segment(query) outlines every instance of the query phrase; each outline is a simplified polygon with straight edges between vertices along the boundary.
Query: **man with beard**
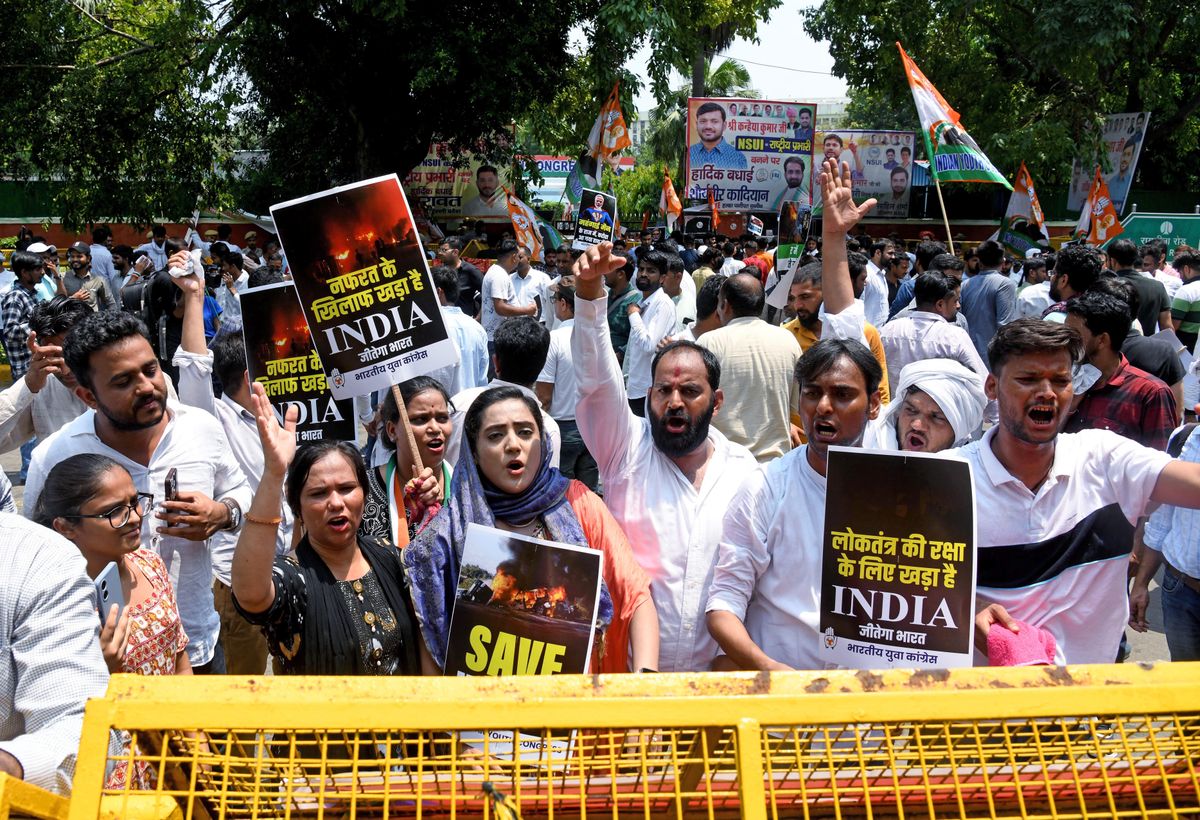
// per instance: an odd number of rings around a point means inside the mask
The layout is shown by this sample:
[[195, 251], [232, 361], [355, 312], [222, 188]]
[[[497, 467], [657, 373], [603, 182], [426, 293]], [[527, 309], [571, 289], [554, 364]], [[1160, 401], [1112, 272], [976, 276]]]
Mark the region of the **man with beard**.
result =
[[1085, 245], [1078, 244], [1065, 246], [1057, 255], [1053, 272], [1050, 281], [1050, 296], [1054, 303], [1049, 306], [1042, 315], [1043, 319], [1060, 323], [1065, 322], [1066, 316], [1066, 303], [1092, 288], [1099, 279], [1104, 266], [1104, 259], [1099, 250]]
[[645, 400], [652, 383], [651, 366], [660, 342], [675, 330], [677, 319], [675, 304], [661, 286], [670, 266], [670, 258], [664, 252], [654, 249], [640, 257], [636, 272], [636, 286], [641, 295], [641, 301], [629, 304], [626, 309], [630, 326], [630, 332], [626, 352], [625, 368], [628, 374], [627, 390], [630, 409], [638, 416], [645, 416]]
[[220, 530], [237, 531], [252, 493], [217, 421], [203, 410], [168, 402], [165, 378], [144, 326], [137, 318], [120, 311], [88, 315], [73, 326], [64, 343], [64, 362], [78, 381], [75, 394], [92, 408], [40, 444], [32, 456], [24, 501], [27, 514], [34, 510], [49, 468], [78, 453], [102, 454], [115, 460], [130, 473], [138, 490], [162, 499], [168, 471], [176, 473], [178, 492], [175, 500], [163, 500], [156, 515], [143, 518], [143, 543], [152, 544], [166, 564], [172, 580], [184, 629], [189, 639], [187, 650], [195, 674], [222, 673], [225, 665], [217, 641], [220, 621], [213, 605], [212, 572], [207, 539]]
[[478, 196], [465, 202], [462, 209], [464, 218], [475, 220], [480, 218], [506, 222], [509, 218], [507, 196], [500, 185], [497, 168], [490, 165], [481, 165], [476, 171], [476, 184]]
[[783, 167], [786, 186], [782, 192], [777, 196], [771, 207], [772, 211], [778, 211], [784, 203], [791, 202], [801, 203], [806, 206], [811, 205], [811, 197], [807, 183], [806, 165], [803, 159], [797, 156], [789, 156], [784, 162]]
[[[795, 369], [800, 388], [800, 414], [810, 441], [760, 468], [745, 482], [729, 506], [714, 577], [706, 608], [708, 628], [727, 657], [719, 662], [720, 668], [771, 670], [825, 667], [817, 655], [819, 643], [821, 548], [824, 535], [825, 479], [829, 446], [861, 446], [869, 421], [878, 415], [881, 405], [879, 390], [883, 370], [865, 345], [852, 339], [832, 338], [835, 329], [827, 326], [824, 339], [803, 354]], [[854, 302], [844, 237], [876, 203], [872, 199], [857, 207], [852, 200], [850, 167], [827, 160], [820, 179], [824, 193], [823, 239], [827, 324], [862, 323], [861, 307]]]
[[461, 259], [461, 254], [465, 243], [460, 236], [447, 236], [442, 242], [437, 251], [439, 262], [456, 273], [459, 281], [455, 303], [465, 316], [478, 317], [480, 310], [480, 297], [483, 281], [483, 273], [472, 264]]
[[64, 279], [64, 285], [68, 296], [84, 301], [93, 310], [111, 310], [115, 308], [115, 303], [106, 280], [93, 274], [91, 270], [91, 247], [82, 241], [73, 244], [68, 251], [68, 264], [69, 270]]
[[[822, 262], [812, 262], [796, 272], [789, 291], [788, 307], [797, 317], [782, 327], [793, 334], [802, 351], [806, 351], [822, 339], [824, 308], [823, 303]], [[881, 399], [885, 405], [890, 401], [890, 386], [887, 374], [887, 360], [880, 334], [874, 325], [868, 322], [863, 325], [863, 335], [869, 348], [883, 370], [884, 375], [880, 385]], [[847, 256], [854, 294], [856, 299], [862, 295], [866, 279], [866, 256], [851, 251]], [[793, 419], [793, 423], [798, 423], [798, 419]]]
[[977, 508], [989, 514], [978, 516], [977, 647], [984, 647], [989, 628], [1021, 629], [1017, 621], [1052, 632], [1057, 644], [1056, 663], [1110, 663], [1115, 658], [1129, 612], [1126, 593], [1132, 528], [1152, 502], [1191, 508], [1200, 507], [1200, 464], [1173, 461], [1168, 454], [1142, 446], [1109, 430], [1086, 430], [1073, 434], [1060, 432], [1068, 419], [1073, 396], [1072, 369], [1083, 347], [1075, 328], [1035, 319], [1020, 319], [999, 329], [988, 350], [991, 372], [985, 386], [988, 396], [998, 400], [1000, 421], [978, 441], [949, 453], [972, 462]]
[[752, 274], [740, 273], [726, 280], [719, 293], [718, 312], [723, 326], [705, 334], [698, 343], [712, 352], [720, 364], [726, 398], [725, 409], [713, 424], [729, 439], [748, 448], [761, 464], [770, 461], [791, 450], [790, 412], [798, 406], [798, 396], [792, 376], [802, 350], [792, 334], [761, 319], [765, 298], [762, 283]]
[[890, 383], [898, 383], [900, 371], [912, 363], [928, 359], [941, 358], [951, 359], [980, 374], [981, 379], [987, 375], [987, 367], [978, 354], [968, 333], [953, 322], [959, 307], [959, 282], [943, 272], [928, 271], [917, 276], [915, 288], [916, 310], [905, 316], [898, 316], [886, 325], [880, 334], [885, 353]]
[[720, 366], [711, 352], [690, 341], [671, 342], [657, 352], [650, 365], [652, 383], [646, 403], [649, 419], [637, 418], [628, 405], [621, 368], [610, 342], [607, 306], [601, 278], [622, 267], [627, 260], [613, 253], [611, 243], [604, 242], [587, 250], [575, 263], [575, 322], [570, 342], [579, 398], [575, 417], [584, 442], [598, 465], [606, 503], [629, 539], [639, 563], [652, 578], [651, 593], [660, 618], [660, 671], [706, 671], [718, 652], [705, 627], [704, 612], [718, 541], [731, 498], [757, 464], [748, 450], [731, 442], [710, 423], [721, 412]]

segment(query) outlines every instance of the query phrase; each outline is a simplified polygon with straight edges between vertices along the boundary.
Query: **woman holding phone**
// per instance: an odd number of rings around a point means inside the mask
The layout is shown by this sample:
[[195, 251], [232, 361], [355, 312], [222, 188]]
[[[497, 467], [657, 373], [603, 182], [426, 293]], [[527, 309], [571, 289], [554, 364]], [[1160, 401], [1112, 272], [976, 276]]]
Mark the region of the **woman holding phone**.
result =
[[[111, 585], [109, 601], [117, 600], [101, 614], [100, 644], [109, 671], [149, 675], [190, 675], [192, 671], [186, 650], [187, 643], [168, 572], [159, 554], [141, 544], [142, 519], [153, 506], [153, 496], [137, 492], [129, 472], [109, 457], [97, 454], [76, 454], [57, 464], [48, 474], [33, 517], [36, 522], [54, 530], [75, 544], [85, 559], [89, 577]], [[120, 763], [107, 780], [107, 788], [122, 788], [127, 778], [127, 763]], [[135, 781], [140, 789], [153, 783], [154, 773], [148, 764], [140, 760]], [[116, 574], [107, 568], [115, 566]]]

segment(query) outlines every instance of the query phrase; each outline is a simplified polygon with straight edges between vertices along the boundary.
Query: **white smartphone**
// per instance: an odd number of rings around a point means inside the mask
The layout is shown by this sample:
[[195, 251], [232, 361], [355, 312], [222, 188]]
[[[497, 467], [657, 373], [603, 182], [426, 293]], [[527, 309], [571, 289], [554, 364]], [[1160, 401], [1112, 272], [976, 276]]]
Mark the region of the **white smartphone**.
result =
[[105, 623], [110, 609], [113, 604], [118, 605], [117, 619], [119, 620], [126, 605], [118, 567], [115, 562], [110, 562], [97, 576], [94, 581], [98, 607], [101, 623]]

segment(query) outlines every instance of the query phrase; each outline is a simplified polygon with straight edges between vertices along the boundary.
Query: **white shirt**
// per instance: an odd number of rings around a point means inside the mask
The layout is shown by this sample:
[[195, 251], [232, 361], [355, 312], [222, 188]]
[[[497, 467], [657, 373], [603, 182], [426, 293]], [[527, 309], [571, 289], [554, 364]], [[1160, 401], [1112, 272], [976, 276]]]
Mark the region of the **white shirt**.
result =
[[165, 247], [165, 240], [162, 246], [156, 244], [153, 240], [140, 245], [134, 249], [135, 253], [138, 251], [144, 251], [150, 258], [154, 271], [166, 269], [168, 258]]
[[[1161, 470], [1172, 460], [1168, 454], [1144, 447], [1111, 431], [1093, 430], [1057, 435], [1053, 465], [1043, 484], [1034, 493], [1004, 468], [991, 449], [998, 428], [993, 427], [978, 441], [948, 452], [971, 462], [976, 493], [978, 556], [977, 609], [998, 602], [1015, 618], [1051, 632], [1057, 641], [1056, 663], [1113, 663], [1127, 619], [1128, 558], [1133, 524], [1145, 511]], [[983, 655], [976, 653], [977, 666], [985, 662]]]
[[1173, 276], [1161, 270], [1154, 272], [1153, 278], [1163, 284], [1169, 299], [1173, 299], [1176, 293], [1184, 284], [1179, 276]]
[[732, 276], [739, 272], [745, 266], [744, 262], [733, 257], [726, 257], [718, 273], [721, 275], [728, 277]]
[[630, 315], [630, 333], [625, 355], [625, 366], [629, 376], [627, 390], [630, 399], [640, 399], [646, 397], [651, 381], [650, 365], [657, 351], [658, 343], [675, 329], [676, 321], [675, 302], [659, 287], [640, 306], [640, 312]]
[[[466, 412], [477, 397], [488, 389], [502, 386], [515, 387], [535, 401], [540, 408], [540, 403], [534, 391], [524, 386], [496, 378], [483, 386], [467, 389], [453, 396], [451, 401], [454, 409], [452, 416], [452, 434], [446, 445], [445, 460], [453, 467], [459, 458]], [[560, 464], [561, 446], [561, 438], [558, 425], [550, 415], [542, 409], [543, 428], [553, 447], [553, 456], [550, 461], [552, 467], [558, 468]]]
[[429, 373], [429, 376], [439, 381], [449, 394], [453, 395], [467, 389], [486, 385], [489, 355], [487, 347], [488, 337], [481, 324], [465, 314], [456, 306], [442, 305], [441, 309], [449, 336], [454, 342], [459, 354], [459, 362]]
[[[183, 403], [205, 411], [220, 423], [231, 451], [248, 483], [252, 493], [257, 491], [264, 467], [263, 452], [255, 417], [225, 394], [218, 399], [214, 397], [212, 385], [213, 354], [210, 350], [204, 354], [191, 353], [180, 347], [175, 352], [172, 363], [178, 368], [180, 399]], [[213, 572], [224, 585], [231, 586], [231, 565], [239, 534], [221, 531], [213, 535], [209, 543]], [[290, 553], [294, 517], [285, 500], [280, 509], [281, 522], [276, 536], [276, 554], [281, 556]]]
[[489, 340], [492, 340], [496, 329], [505, 317], [501, 316], [495, 309], [494, 299], [511, 303], [515, 296], [510, 273], [498, 264], [493, 264], [488, 270], [484, 277], [481, 290], [481, 320]]
[[554, 385], [549, 414], [558, 421], [574, 420], [579, 397], [574, 367], [571, 354], [571, 340], [574, 323], [572, 318], [561, 323], [559, 327], [550, 332], [550, 346], [545, 364], [536, 382]]
[[1020, 318], [1041, 318], [1042, 314], [1053, 302], [1050, 295], [1050, 281], [1030, 285], [1018, 292], [1018, 311]]
[[[1145, 545], [1162, 553], [1166, 561], [1179, 572], [1194, 578], [1200, 578], [1200, 511], [1164, 504], [1154, 511], [1146, 525], [1144, 535]], [[1191, 463], [1200, 463], [1200, 437], [1195, 429], [1189, 435], [1181, 451], [1180, 460]]]
[[[200, 492], [212, 499], [231, 498], [248, 511], [252, 496], [250, 487], [231, 451], [220, 425], [212, 416], [199, 409], [168, 401], [169, 420], [148, 466], [137, 463], [102, 442], [95, 432], [95, 411], [91, 409], [38, 445], [31, 458], [24, 499], [27, 517], [35, 507], [48, 471], [62, 460], [79, 453], [98, 453], [112, 458], [129, 472], [138, 491], [154, 494], [156, 504], [163, 500], [164, 480], [169, 469], [177, 468], [179, 490]], [[212, 576], [208, 544], [171, 536], [159, 537], [156, 551], [164, 561], [173, 584], [184, 629], [189, 638], [188, 655], [193, 666], [205, 665], [212, 659], [221, 623], [213, 605]], [[152, 513], [143, 519], [143, 544], [153, 544], [159, 520]]]
[[679, 333], [686, 327], [696, 322], [697, 318], [696, 296], [697, 290], [695, 283], [690, 274], [685, 272], [681, 281], [681, 293], [677, 296], [671, 297], [676, 309], [676, 322], [673, 333]]
[[[935, 313], [919, 310], [905, 316], [897, 316], [880, 329], [880, 338], [884, 348], [890, 385], [899, 384], [901, 370], [910, 363], [933, 358], [945, 358], [957, 361], [986, 379], [988, 371], [966, 331]], [[894, 401], [903, 397], [892, 396]]]
[[513, 306], [524, 306], [535, 304], [535, 298], [540, 299], [539, 320], [544, 323], [544, 316], [546, 308], [551, 302], [549, 297], [550, 277], [542, 271], [531, 267], [524, 278], [514, 272], [510, 277], [514, 294], [512, 301]]
[[704, 334], [698, 344], [713, 352], [721, 366], [721, 381], [725, 402], [712, 423], [732, 441], [746, 446], [760, 463], [777, 458], [790, 450], [790, 412], [799, 408], [799, 394], [794, 372], [802, 351], [794, 335], [789, 331], [753, 316], [732, 319], [724, 326]]
[[223, 334], [238, 329], [242, 328], [242, 309], [240, 301], [240, 296], [248, 287], [249, 274], [243, 270], [234, 281], [234, 293], [222, 283], [217, 291], [216, 298], [219, 305], [222, 309], [221, 320], [221, 330]]
[[654, 443], [648, 420], [636, 417], [629, 409], [620, 369], [611, 345], [607, 317], [607, 298], [588, 301], [577, 297], [571, 349], [580, 396], [575, 415], [584, 443], [597, 462], [605, 494], [603, 499], [629, 540], [637, 560], [651, 578], [651, 594], [660, 620], [660, 671], [707, 671], [719, 650], [706, 628], [705, 609], [724, 520], [736, 491], [757, 465], [747, 449], [731, 442], [713, 426], [707, 437], [713, 449], [699, 490]]
[[824, 669], [828, 665], [818, 657], [821, 572], [826, 480], [810, 466], [805, 444], [754, 472], [730, 503], [706, 611], [729, 611], [741, 620], [754, 643], [773, 659], [797, 669]]
[[93, 585], [86, 573], [86, 564], [78, 548], [57, 533], [10, 514], [0, 513], [0, 624], [0, 749], [16, 758], [24, 770], [24, 780], [34, 786], [65, 795], [71, 791], [86, 701], [104, 696], [109, 676], [99, 645], [99, 622]]
[[882, 268], [876, 267], [872, 261], [867, 262], [868, 271], [865, 288], [862, 298], [867, 322], [881, 329], [886, 324], [889, 310], [888, 287], [885, 274]]

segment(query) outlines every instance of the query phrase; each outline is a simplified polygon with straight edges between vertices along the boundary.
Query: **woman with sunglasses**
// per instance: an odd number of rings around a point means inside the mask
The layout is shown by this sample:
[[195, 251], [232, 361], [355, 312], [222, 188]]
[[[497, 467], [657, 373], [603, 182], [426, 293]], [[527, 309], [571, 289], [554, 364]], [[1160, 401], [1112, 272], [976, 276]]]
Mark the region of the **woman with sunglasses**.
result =
[[[124, 610], [117, 619], [118, 605], [114, 603], [104, 615], [100, 636], [102, 653], [110, 671], [149, 675], [190, 675], [192, 671], [186, 650], [187, 643], [168, 572], [159, 554], [141, 545], [142, 518], [153, 508], [153, 496], [137, 492], [129, 473], [109, 457], [97, 454], [78, 454], [61, 461], [48, 474], [33, 517], [36, 522], [56, 531], [76, 545], [85, 559], [89, 577], [95, 579], [111, 562], [118, 566]], [[139, 760], [134, 781], [138, 789], [153, 786], [155, 776], [151, 765]], [[128, 770], [127, 763], [118, 763], [106, 783], [106, 788], [124, 788]]]

